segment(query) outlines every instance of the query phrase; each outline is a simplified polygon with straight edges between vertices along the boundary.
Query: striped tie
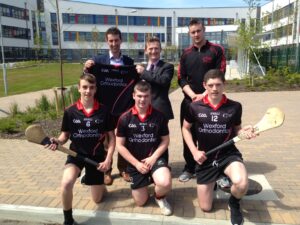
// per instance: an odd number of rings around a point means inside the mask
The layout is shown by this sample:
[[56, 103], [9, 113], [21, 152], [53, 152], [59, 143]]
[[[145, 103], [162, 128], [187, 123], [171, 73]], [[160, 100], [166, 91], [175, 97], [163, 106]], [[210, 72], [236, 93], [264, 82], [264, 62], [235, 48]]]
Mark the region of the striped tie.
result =
[[149, 71], [153, 72], [154, 70], [155, 65], [153, 64], [151, 64], [150, 69]]

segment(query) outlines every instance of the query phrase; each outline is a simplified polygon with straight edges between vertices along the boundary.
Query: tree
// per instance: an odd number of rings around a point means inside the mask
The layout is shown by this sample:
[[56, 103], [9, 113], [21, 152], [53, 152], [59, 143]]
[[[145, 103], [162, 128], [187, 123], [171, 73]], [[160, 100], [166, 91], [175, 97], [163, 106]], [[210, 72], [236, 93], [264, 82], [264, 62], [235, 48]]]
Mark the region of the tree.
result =
[[254, 85], [254, 81], [253, 77], [251, 73], [249, 74], [250, 60], [254, 58], [250, 56], [253, 54], [256, 58], [255, 52], [258, 47], [260, 45], [259, 41], [255, 40], [255, 36], [256, 34], [261, 32], [261, 26], [260, 21], [256, 18], [252, 18], [252, 13], [256, 10], [260, 3], [260, 0], [245, 0], [243, 1], [247, 4], [248, 8], [247, 18], [245, 22], [239, 21], [238, 20], [239, 29], [238, 27], [238, 32], [237, 43], [241, 51], [243, 51], [245, 57], [246, 67], [246, 74], [250, 76], [249, 77], [249, 81], [252, 86]]
[[49, 35], [47, 35], [47, 54], [48, 60], [51, 60], [52, 56], [51, 50], [52, 52], [51, 45], [51, 39]]
[[79, 54], [80, 60], [84, 58], [87, 58], [87, 46], [88, 44], [86, 40], [85, 41], [85, 37], [80, 35], [80, 33], [76, 34], [78, 35], [76, 39], [76, 42], [79, 47]]
[[91, 37], [92, 41], [91, 44], [92, 48], [94, 51], [94, 55], [96, 55], [100, 52], [97, 51], [103, 46], [104, 39], [102, 40], [99, 30], [98, 30], [95, 25], [95, 27], [92, 28]]
[[36, 60], [39, 60], [40, 59], [42, 55], [43, 43], [42, 37], [37, 33], [39, 32], [36, 32], [34, 36], [34, 47], [33, 47], [35, 54]]
[[177, 61], [178, 59], [178, 49], [176, 45], [168, 45], [170, 46], [166, 46], [163, 50], [163, 52], [165, 60]]
[[136, 42], [134, 38], [134, 35], [132, 34], [130, 34], [128, 35], [129, 39], [127, 42], [128, 46], [128, 53], [127, 51], [128, 56], [133, 57], [131, 58], [135, 58], [136, 48], [135, 44]]

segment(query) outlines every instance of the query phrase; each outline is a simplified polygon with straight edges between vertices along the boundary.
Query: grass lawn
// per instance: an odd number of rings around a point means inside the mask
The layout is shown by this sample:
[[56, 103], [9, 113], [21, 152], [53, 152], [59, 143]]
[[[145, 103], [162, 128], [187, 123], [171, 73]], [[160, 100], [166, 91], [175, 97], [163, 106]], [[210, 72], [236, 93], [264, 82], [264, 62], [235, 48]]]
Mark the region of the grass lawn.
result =
[[[7, 69], [8, 95], [12, 95], [41, 90], [48, 89], [55, 87], [60, 87], [60, 67], [59, 63], [49, 63], [30, 67], [13, 69]], [[284, 80], [287, 76], [282, 75], [272, 76], [268, 76], [268, 79], [256, 78], [254, 86], [249, 86], [249, 79], [247, 78], [240, 80], [227, 81], [226, 89], [228, 92], [255, 91], [267, 91], [290, 90], [300, 90], [300, 75], [296, 74], [294, 77], [294, 82], [291, 84]], [[78, 79], [82, 72], [83, 66], [82, 64], [65, 63], [63, 66], [64, 86], [72, 85], [77, 83]], [[4, 96], [3, 70], [0, 68], [0, 97]], [[171, 91], [178, 87], [177, 80], [177, 69], [175, 69], [174, 77], [173, 77], [171, 85]]]
[[[48, 64], [41, 64], [37, 66], [29, 67], [25, 68], [7, 69], [7, 77], [8, 91], [8, 95], [12, 95], [52, 88], [61, 86], [60, 81], [60, 67], [59, 63], [50, 63]], [[63, 68], [64, 86], [72, 85], [77, 83], [78, 79], [82, 72], [83, 64], [78, 64], [64, 63]], [[4, 94], [3, 71], [1, 68], [0, 73], [0, 97], [6, 96]]]

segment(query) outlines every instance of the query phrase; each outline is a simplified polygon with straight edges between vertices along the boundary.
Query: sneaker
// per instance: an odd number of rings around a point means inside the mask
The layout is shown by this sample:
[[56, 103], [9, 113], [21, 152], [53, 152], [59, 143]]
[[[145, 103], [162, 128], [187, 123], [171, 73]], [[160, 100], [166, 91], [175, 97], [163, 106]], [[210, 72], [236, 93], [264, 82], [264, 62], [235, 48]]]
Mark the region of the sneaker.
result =
[[186, 182], [190, 180], [193, 176], [193, 174], [187, 171], [183, 171], [183, 172], [179, 177], [179, 181], [182, 182]]
[[156, 203], [157, 203], [161, 210], [161, 213], [166, 216], [170, 216], [172, 213], [172, 209], [169, 203], [167, 202], [166, 198], [159, 199], [155, 198]]
[[232, 183], [229, 177], [225, 176], [222, 177], [216, 181], [216, 182], [219, 188], [220, 187], [222, 189], [226, 189], [231, 187]]
[[107, 175], [105, 172], [104, 177], [104, 184], [107, 185], [112, 185], [113, 181], [113, 179], [111, 175], [111, 173], [107, 173]]
[[229, 205], [228, 206], [230, 210], [231, 216], [231, 221], [232, 225], [242, 225], [244, 222], [243, 216], [240, 208], [240, 203], [236, 201], [232, 201], [230, 197], [229, 201]]
[[81, 184], [85, 185], [85, 174], [83, 174], [80, 179]]

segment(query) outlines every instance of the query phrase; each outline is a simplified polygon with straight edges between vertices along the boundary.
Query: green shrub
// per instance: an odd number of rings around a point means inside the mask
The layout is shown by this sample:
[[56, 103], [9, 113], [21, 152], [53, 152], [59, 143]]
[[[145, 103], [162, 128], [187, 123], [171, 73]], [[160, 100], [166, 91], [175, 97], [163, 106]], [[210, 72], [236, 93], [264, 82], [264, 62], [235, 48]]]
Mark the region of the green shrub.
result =
[[58, 118], [58, 116], [55, 110], [52, 110], [48, 112], [49, 118], [53, 120], [57, 118]]
[[25, 113], [26, 111], [26, 113], [37, 114], [39, 113], [39, 109], [38, 111], [37, 107], [33, 107], [27, 106]]
[[235, 79], [232, 80], [232, 82], [236, 85], [240, 85], [240, 83], [241, 81], [235, 78]]
[[296, 85], [299, 86], [300, 84], [300, 74], [294, 73], [295, 74], [291, 74], [287, 75], [286, 79], [288, 84], [292, 85]]
[[0, 132], [3, 133], [14, 133], [18, 132], [18, 128], [17, 123], [15, 120], [16, 119], [10, 118], [2, 118], [4, 119], [0, 119]]
[[80, 97], [80, 93], [78, 91], [77, 85], [73, 85], [75, 86], [71, 86], [69, 92], [70, 94], [70, 98], [74, 101], [69, 103], [73, 103], [77, 101]]
[[48, 111], [50, 107], [50, 103], [46, 95], [43, 94], [39, 100], [37, 100], [36, 105], [38, 109], [42, 112], [46, 112]]
[[25, 114], [21, 117], [21, 119], [24, 123], [29, 124], [33, 123], [36, 119], [37, 118], [36, 114], [27, 113]]
[[14, 117], [18, 114], [20, 113], [19, 107], [17, 103], [12, 103], [9, 108], [10, 114], [13, 118]]
[[177, 70], [175, 70], [172, 80], [171, 79], [170, 91], [172, 91], [178, 88], [179, 87], [178, 82]]

